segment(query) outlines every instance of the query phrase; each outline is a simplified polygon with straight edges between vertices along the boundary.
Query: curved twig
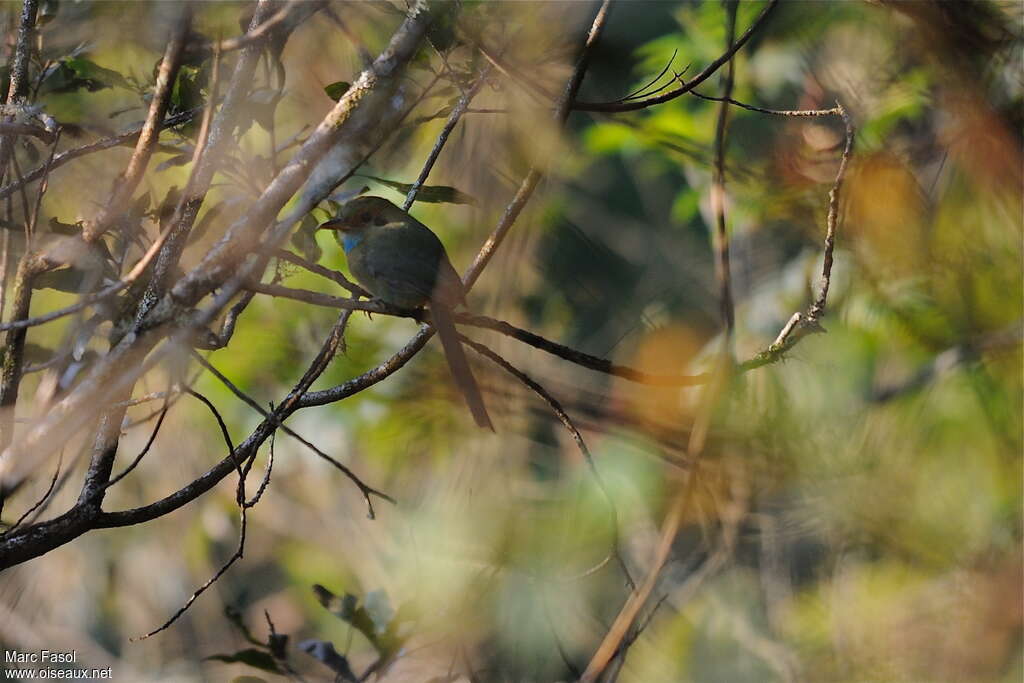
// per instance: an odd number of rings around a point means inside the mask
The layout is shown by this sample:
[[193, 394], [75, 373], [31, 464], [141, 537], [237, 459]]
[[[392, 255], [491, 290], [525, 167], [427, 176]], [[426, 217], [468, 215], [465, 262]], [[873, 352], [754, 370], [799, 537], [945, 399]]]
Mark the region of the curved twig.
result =
[[770, 0], [760, 14], [742, 35], [724, 53], [688, 82], [669, 92], [640, 100], [605, 102], [587, 102], [577, 101], [572, 104], [572, 109], [578, 111], [601, 112], [625, 112], [639, 110], [667, 102], [693, 90], [697, 86], [715, 73], [722, 65], [731, 60], [736, 53], [745, 45], [761, 25], [776, 5], [779, 0]]

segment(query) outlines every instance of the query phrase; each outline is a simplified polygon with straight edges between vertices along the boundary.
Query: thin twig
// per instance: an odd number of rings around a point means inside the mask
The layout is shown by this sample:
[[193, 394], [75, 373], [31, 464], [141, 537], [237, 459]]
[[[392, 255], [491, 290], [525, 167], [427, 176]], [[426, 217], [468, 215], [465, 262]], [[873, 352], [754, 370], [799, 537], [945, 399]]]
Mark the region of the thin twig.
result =
[[773, 343], [767, 348], [743, 364], [740, 369], [745, 371], [776, 362], [782, 358], [801, 339], [809, 334], [823, 332], [824, 328], [819, 324], [824, 312], [830, 285], [836, 232], [839, 218], [840, 193], [852, 152], [855, 136], [855, 130], [847, 113], [840, 103], [836, 101], [836, 107], [828, 112], [841, 117], [845, 127], [845, 143], [836, 176], [829, 193], [820, 288], [815, 300], [804, 313], [797, 312], [791, 316]]
[[489, 70], [485, 69], [477, 78], [471, 87], [461, 95], [455, 106], [449, 114], [445, 124], [423, 166], [419, 175], [410, 188], [402, 207], [407, 212], [415, 201], [418, 194], [428, 177], [450, 135], [473, 99], [486, 81]]
[[[489, 348], [460, 334], [459, 338], [462, 343], [490, 360], [514, 377], [545, 401], [559, 420], [569, 433], [584, 459], [598, 488], [607, 502], [609, 514], [609, 523], [612, 534], [612, 547], [611, 554], [617, 561], [631, 588], [635, 588], [635, 584], [622, 556], [620, 545], [620, 537], [617, 508], [613, 498], [598, 470], [591, 453], [580, 432], [559, 402], [544, 387]], [[585, 574], [594, 573], [591, 568]], [[603, 560], [598, 566], [604, 566]]]
[[247, 507], [243, 505], [239, 507], [240, 521], [239, 540], [235, 551], [231, 556], [218, 570], [212, 577], [196, 590], [174, 614], [163, 624], [157, 628], [141, 636], [130, 638], [130, 642], [145, 640], [165, 630], [177, 621], [205, 591], [224, 575], [233, 564], [244, 556], [244, 550], [247, 528]]
[[118, 179], [111, 197], [96, 219], [85, 224], [81, 233], [86, 243], [94, 241], [107, 231], [128, 204], [146, 169], [159, 137], [161, 126], [170, 103], [174, 84], [182, 58], [191, 20], [191, 8], [184, 4], [182, 16], [176, 24], [165, 49], [156, 80], [148, 114], [127, 167]]
[[719, 396], [731, 373], [731, 364], [726, 356], [720, 354], [719, 362], [711, 382], [705, 390], [687, 446], [687, 454], [692, 464], [684, 484], [680, 486], [669, 505], [669, 509], [663, 522], [653, 560], [643, 583], [631, 593], [589, 663], [581, 679], [581, 683], [594, 683], [617, 653], [624, 640], [628, 635], [655, 586], [669, 558], [673, 544], [696, 489], [699, 470], [697, 466], [700, 457], [703, 453], [710, 424]]
[[105, 489], [109, 489], [130, 473], [141, 461], [144, 456], [148, 453], [154, 442], [160, 430], [168, 411], [169, 407], [170, 396], [169, 392], [165, 392], [164, 404], [160, 411], [158, 420], [146, 443], [139, 453], [123, 471], [109, 480], [104, 486]]
[[75, 304], [30, 318], [17, 318], [7, 323], [0, 324], [0, 331], [17, 330], [44, 324], [78, 312], [89, 306], [106, 299], [116, 294], [126, 288], [142, 275], [151, 261], [158, 253], [170, 235], [174, 227], [173, 223], [167, 226], [129, 273], [116, 282], [99, 291], [83, 295]]
[[840, 115], [839, 109], [835, 107], [827, 109], [797, 110], [781, 110], [765, 108], [760, 107], [741, 102], [730, 97], [707, 96], [695, 90], [691, 90], [689, 94], [708, 101], [721, 102], [727, 103], [750, 111], [778, 116], [804, 118]]
[[[28, 69], [35, 42], [36, 23], [38, 8], [38, 0], [23, 0], [18, 32], [13, 58], [9, 70], [9, 85], [5, 101], [7, 105], [16, 107], [22, 105], [28, 88]], [[0, 137], [0, 179], [2, 179], [14, 152], [15, 135], [8, 133]], [[2, 118], [3, 122], [10, 123], [15, 118], [11, 113]]]
[[360, 491], [367, 506], [368, 515], [371, 520], [376, 518], [371, 496], [376, 496], [391, 503], [396, 504], [395, 499], [388, 495], [366, 484], [349, 468], [323, 451], [287, 426], [280, 420], [274, 417], [274, 413], [267, 411], [256, 401], [238, 387], [200, 354], [193, 350], [192, 355], [202, 366], [211, 372], [214, 376], [240, 399], [259, 413], [266, 419], [276, 423], [275, 427], [280, 429], [297, 440], [321, 458], [327, 461], [351, 480]]
[[[656, 386], [692, 386], [706, 383], [711, 376], [707, 373], [692, 375], [674, 375], [649, 373], [626, 366], [569, 347], [503, 321], [486, 316], [457, 312], [452, 315], [457, 323], [494, 331], [586, 368], [638, 383]], [[247, 288], [251, 292], [300, 301], [320, 306], [353, 311], [357, 310], [386, 315], [410, 318], [424, 323], [430, 320], [422, 309], [416, 310], [399, 309], [384, 303], [380, 299], [360, 300], [335, 296], [319, 292], [264, 283], [251, 283]]]
[[620, 102], [645, 97], [644, 93], [655, 84], [668, 72], [675, 60], [678, 53], [678, 49], [674, 49], [672, 54], [666, 64], [658, 75], [640, 87], [615, 101]]
[[321, 276], [332, 281], [346, 289], [354, 295], [368, 298], [372, 296], [358, 285], [349, 280], [343, 274], [339, 272], [309, 261], [302, 257], [289, 251], [283, 249], [279, 249], [274, 251], [274, 256], [280, 259], [301, 267], [313, 273]]
[[742, 48], [761, 25], [776, 5], [779, 0], [769, 0], [761, 13], [744, 33], [733, 43], [731, 47], [692, 79], [679, 87], [669, 92], [640, 100], [607, 102], [602, 103], [575, 101], [571, 108], [577, 111], [602, 112], [623, 112], [634, 111], [657, 105], [674, 99], [692, 90], [711, 76], [723, 65], [731, 60], [738, 50]]
[[18, 123], [14, 122], [0, 122], [0, 135], [6, 135], [17, 136], [24, 135], [34, 137], [47, 144], [52, 144], [54, 140], [55, 134], [47, 129], [29, 124]]
[[296, 410], [312, 383], [321, 375], [344, 342], [344, 331], [351, 313], [343, 310], [318, 354], [310, 364], [303, 376], [291, 391], [272, 413], [272, 419], [267, 419], [231, 454], [219, 462], [207, 473], [175, 492], [158, 501], [135, 509], [106, 513], [97, 522], [97, 527], [123, 526], [141, 523], [164, 515], [192, 501], [207, 491], [236, 468], [236, 463], [244, 459], [275, 431], [277, 423]]
[[[57, 132], [52, 143], [49, 155], [46, 162], [43, 167], [43, 172], [37, 192], [35, 205], [32, 215], [31, 222], [29, 228], [29, 233], [34, 235], [38, 221], [42, 199], [48, 188], [49, 180], [49, 175], [51, 171], [57, 147], [61, 137], [62, 129], [58, 128]], [[19, 177], [19, 185], [23, 185], [24, 181]]]
[[[55, 155], [50, 163], [51, 168], [57, 168], [79, 157], [131, 143], [140, 136], [143, 126], [137, 128], [121, 134], [100, 139], [88, 144], [70, 149]], [[190, 122], [199, 113], [200, 108], [177, 114], [166, 119], [159, 125], [160, 131]], [[25, 182], [30, 183], [44, 176], [48, 167], [44, 164], [30, 171], [25, 177]], [[12, 182], [0, 188], [0, 199], [8, 197], [17, 190], [21, 183], [17, 182]]]
[[310, 13], [303, 19], [311, 16], [327, 3], [322, 0], [316, 0], [310, 3], [303, 0], [289, 0], [285, 5], [273, 15], [254, 27], [250, 27], [245, 34], [231, 38], [200, 45], [191, 45], [187, 51], [190, 56], [204, 56], [218, 51], [222, 53], [236, 51], [267, 39], [270, 33], [278, 29], [286, 22], [292, 21], [298, 13], [297, 9], [302, 8]]
[[25, 231], [26, 248], [31, 248], [32, 240], [32, 236], [31, 227], [33, 223], [31, 219], [31, 212], [24, 180], [16, 154], [11, 154], [10, 161], [19, 184], [19, 195], [22, 203], [24, 231]]
[[29, 508], [9, 527], [0, 533], [0, 537], [5, 536], [21, 526], [23, 522], [45, 503], [54, 490], [61, 471], [62, 461], [63, 457], [60, 457], [50, 482], [44, 494]]

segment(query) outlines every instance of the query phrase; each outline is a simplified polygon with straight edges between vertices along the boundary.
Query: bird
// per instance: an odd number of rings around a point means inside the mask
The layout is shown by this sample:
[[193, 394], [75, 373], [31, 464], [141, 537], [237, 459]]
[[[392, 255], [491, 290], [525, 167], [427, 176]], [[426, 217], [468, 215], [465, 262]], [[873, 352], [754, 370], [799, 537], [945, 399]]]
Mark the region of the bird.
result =
[[397, 308], [415, 310], [429, 305], [432, 324], [439, 336], [452, 375], [478, 426], [494, 431], [478, 385], [471, 370], [452, 318], [453, 309], [466, 303], [465, 288], [441, 241], [431, 229], [385, 198], [367, 195], [354, 198], [342, 205], [336, 216], [318, 225], [318, 229], [331, 231], [344, 250], [352, 274], [361, 286], [378, 299]]

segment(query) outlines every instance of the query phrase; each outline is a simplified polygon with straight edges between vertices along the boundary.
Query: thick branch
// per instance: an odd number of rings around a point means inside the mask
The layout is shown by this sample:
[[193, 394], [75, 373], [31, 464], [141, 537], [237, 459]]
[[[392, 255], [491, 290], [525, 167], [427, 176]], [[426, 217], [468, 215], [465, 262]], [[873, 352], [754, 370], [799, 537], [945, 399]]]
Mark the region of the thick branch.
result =
[[[23, 102], [28, 86], [27, 75], [33, 44], [38, 7], [38, 0], [23, 0], [18, 36], [10, 71], [10, 82], [5, 102], [9, 105], [20, 106]], [[13, 153], [15, 136], [7, 133], [0, 140], [0, 180], [6, 171]], [[12, 115], [3, 116], [3, 121], [10, 123], [13, 119]]]

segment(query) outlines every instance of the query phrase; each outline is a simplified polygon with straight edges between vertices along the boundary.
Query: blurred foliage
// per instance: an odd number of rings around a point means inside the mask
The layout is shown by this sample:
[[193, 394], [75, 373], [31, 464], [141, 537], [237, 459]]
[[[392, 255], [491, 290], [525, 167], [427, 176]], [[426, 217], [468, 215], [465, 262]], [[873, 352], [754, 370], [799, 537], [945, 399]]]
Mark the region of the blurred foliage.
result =
[[[582, 671], [630, 591], [612, 543], [636, 582], [649, 567], [667, 502], [694, 470], [699, 479], [679, 537], [618, 675], [622, 681], [1013, 681], [1022, 678], [1022, 488], [1022, 113], [1024, 109], [1019, 2], [782, 2], [736, 58], [735, 98], [765, 108], [818, 110], [841, 100], [857, 126], [855, 152], [845, 185], [825, 334], [804, 338], [784, 361], [733, 378], [715, 407], [708, 443], [696, 468], [686, 454], [702, 391], [639, 386], [584, 371], [505, 338], [468, 329], [554, 393], [581, 428], [615, 512], [567, 433], [540, 400], [491, 366], [474, 363], [499, 434], [474, 431], [433, 343], [396, 376], [338, 403], [297, 413], [288, 424], [400, 502], [369, 521], [357, 491], [339, 473], [282, 434], [269, 492], [250, 514], [246, 554], [171, 630], [143, 642], [127, 642], [165, 619], [230, 556], [236, 542], [233, 482], [151, 525], [88, 535], [0, 578], [1, 642], [7, 649], [72, 648], [129, 680], [273, 677], [292, 668], [312, 681], [375, 670], [383, 680], [455, 680], [570, 680]], [[554, 155], [554, 168], [471, 295], [469, 306], [586, 351], [654, 373], [706, 371], [722, 343], [710, 235], [716, 222], [709, 203], [718, 103], [685, 96], [632, 114], [574, 114], [563, 136], [551, 126], [548, 103], [529, 87], [495, 70], [471, 108], [457, 128], [412, 212], [441, 236], [458, 270], [464, 271], [530, 164]], [[762, 351], [816, 292], [828, 195], [842, 147], [842, 125], [833, 118], [782, 118], [731, 107], [724, 157], [739, 359]], [[218, 174], [182, 266], [194, 265], [357, 77], [363, 49], [376, 55], [402, 17], [397, 3], [332, 2], [262, 60], [237, 129], [238, 148]], [[516, 75], [549, 93], [560, 92], [592, 9], [589, 4], [465, 2], [439, 23], [409, 77], [407, 97], [442, 76], [397, 132], [334, 197], [354, 196], [367, 183], [396, 203], [408, 191], [454, 103], [484, 63], [475, 45], [487, 44]], [[71, 130], [61, 148], [83, 144], [142, 120], [174, 3], [45, 2], [36, 104]], [[724, 51], [726, 11], [718, 1], [616, 3], [579, 98], [604, 102], [697, 73]], [[258, 296], [244, 313], [229, 347], [209, 355], [213, 364], [260, 402], [280, 401], [314, 357], [338, 312]], [[218, 425], [201, 403], [176, 402], [150, 456], [109, 495], [110, 510], [145, 504], [177, 489], [224, 456]], [[42, 205], [40, 230], [69, 239], [95, 211], [130, 154], [122, 147], [60, 168]], [[197, 126], [164, 135], [132, 216], [141, 240], [154, 239], [188, 177]], [[335, 386], [385, 360], [417, 330], [410, 320], [355, 314], [347, 328], [346, 345], [313, 389]], [[233, 37], [252, 9], [246, 2], [197, 4], [197, 37]], [[259, 417], [207, 374], [195, 386], [217, 405], [237, 443]], [[89, 279], [71, 268], [50, 274], [33, 300], [33, 314], [71, 303]], [[314, 231], [320, 216], [304, 221], [289, 246], [306, 258], [347, 273], [339, 247]], [[201, 107], [210, 93], [210, 61], [183, 68], [174, 90], [175, 112]], [[121, 451], [129, 457], [147, 441], [158, 402], [132, 407]], [[29, 332], [34, 364], [72, 329], [67, 319]], [[294, 266], [272, 271], [284, 285], [341, 294], [336, 285]], [[736, 23], [741, 33], [761, 11], [763, 2], [741, 2]], [[168, 370], [148, 375], [136, 393], [166, 390]], [[94, 337], [78, 344], [76, 363], [107, 348]], [[129, 247], [109, 241], [95, 258], [111, 264]], [[5, 4], [7, 27], [15, 26], [18, 7]], [[39, 165], [49, 151], [28, 140]], [[717, 75], [698, 90], [718, 95]], [[74, 499], [69, 485], [53, 509]], [[25, 378], [30, 396], [42, 373]]]

